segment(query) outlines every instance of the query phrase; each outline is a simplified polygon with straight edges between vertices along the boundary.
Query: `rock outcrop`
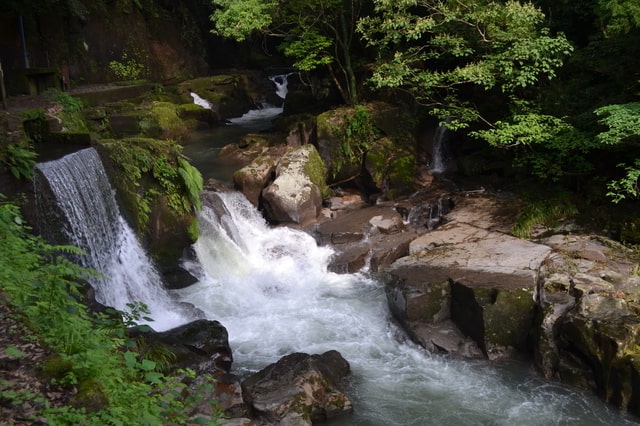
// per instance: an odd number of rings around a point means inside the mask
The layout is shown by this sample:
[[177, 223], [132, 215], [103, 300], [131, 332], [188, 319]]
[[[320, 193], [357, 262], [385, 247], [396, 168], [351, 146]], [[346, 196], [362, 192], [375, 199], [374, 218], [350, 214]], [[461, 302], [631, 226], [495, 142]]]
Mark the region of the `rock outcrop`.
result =
[[270, 365], [242, 382], [242, 386], [244, 398], [254, 416], [270, 424], [291, 425], [310, 425], [316, 421], [326, 420], [352, 411], [352, 402], [343, 392], [343, 383], [350, 371], [349, 363], [336, 351], [329, 351], [319, 355], [312, 355], [301, 353], [293, 353], [282, 358], [276, 363]]
[[554, 254], [543, 267], [545, 278], [540, 284], [538, 301], [540, 309], [535, 352], [536, 363], [546, 377], [555, 379], [592, 390], [605, 400], [625, 411], [640, 416], [640, 277], [633, 273], [637, 268], [637, 263], [628, 249], [608, 239], [591, 235], [555, 235], [541, 240], [554, 249]]
[[[535, 295], [539, 267], [552, 251], [549, 247], [513, 237], [504, 233], [491, 229], [490, 223], [477, 220], [466, 223], [467, 218], [461, 216], [411, 241], [408, 256], [398, 259], [388, 269], [391, 279], [387, 291], [392, 312], [403, 323], [415, 340], [427, 348], [472, 357], [482, 355], [492, 358], [500, 358], [514, 351], [527, 352], [531, 344], [530, 335], [536, 308]], [[483, 209], [499, 208], [499, 204], [476, 198], [477, 203], [467, 200], [467, 205], [482, 205]], [[442, 332], [440, 325], [447, 331]]]

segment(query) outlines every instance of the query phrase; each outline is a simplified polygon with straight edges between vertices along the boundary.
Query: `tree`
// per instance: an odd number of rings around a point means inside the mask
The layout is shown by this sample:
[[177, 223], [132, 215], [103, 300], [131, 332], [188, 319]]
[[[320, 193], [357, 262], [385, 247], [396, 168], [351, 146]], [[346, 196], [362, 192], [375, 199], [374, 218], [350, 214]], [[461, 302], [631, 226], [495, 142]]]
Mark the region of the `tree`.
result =
[[544, 15], [530, 3], [478, 0], [445, 2], [433, 0], [374, 0], [375, 14], [361, 20], [358, 28], [368, 44], [379, 51], [378, 64], [374, 71], [372, 82], [376, 88], [391, 88], [407, 91], [421, 104], [429, 107], [431, 113], [443, 120], [449, 116], [448, 126], [457, 129], [468, 127], [472, 122], [481, 121], [491, 125], [474, 103], [472, 95], [477, 97], [476, 88], [506, 102], [521, 97], [545, 79], [552, 79], [566, 56], [571, 53], [572, 47], [563, 35], [551, 35], [549, 30], [542, 26]]
[[260, 34], [280, 38], [279, 49], [287, 56], [294, 60], [294, 67], [302, 71], [312, 71], [321, 67], [326, 67], [337, 89], [346, 103], [355, 105], [358, 101], [358, 90], [353, 53], [358, 40], [355, 30], [356, 23], [367, 0], [286, 0], [282, 1], [270, 0], [213, 0], [216, 9], [210, 18], [214, 26], [212, 33], [239, 41], [244, 41], [253, 34]]
[[[640, 143], [640, 102], [633, 102], [628, 104], [616, 105], [610, 105], [599, 108], [594, 112], [600, 117], [599, 123], [606, 126], [607, 130], [598, 134], [597, 140], [603, 144], [608, 145], [612, 145], [629, 144], [637, 147]], [[624, 169], [624, 175], [621, 179], [612, 180], [608, 185], [609, 192], [607, 194], [615, 204], [625, 199], [638, 199], [640, 196], [640, 158], [635, 157], [632, 164], [626, 163], [621, 163], [617, 166]]]

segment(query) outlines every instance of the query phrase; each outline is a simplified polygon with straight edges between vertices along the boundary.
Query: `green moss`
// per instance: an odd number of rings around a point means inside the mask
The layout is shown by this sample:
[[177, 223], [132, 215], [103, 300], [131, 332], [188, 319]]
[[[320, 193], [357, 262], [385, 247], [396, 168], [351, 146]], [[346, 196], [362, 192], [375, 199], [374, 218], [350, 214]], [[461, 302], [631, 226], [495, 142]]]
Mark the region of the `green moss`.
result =
[[77, 389], [77, 393], [73, 398], [72, 403], [74, 407], [83, 409], [88, 413], [95, 413], [104, 409], [109, 405], [109, 399], [105, 392], [104, 387], [101, 383], [94, 379], [88, 379], [79, 383]]
[[377, 187], [386, 192], [387, 197], [392, 198], [415, 191], [415, 178], [417, 171], [417, 161], [414, 152], [403, 144], [396, 141], [390, 138], [385, 137], [377, 141], [375, 145], [368, 151], [366, 160], [367, 164], [367, 168], [373, 180]]
[[199, 192], [202, 188], [202, 178], [198, 171], [190, 165], [181, 153], [182, 147], [171, 141], [143, 138], [128, 139], [103, 141], [103, 145], [107, 150], [111, 159], [121, 171], [116, 174], [117, 185], [122, 191], [127, 205], [134, 211], [139, 232], [143, 230], [148, 224], [152, 207], [162, 197], [166, 198], [169, 209], [177, 215], [192, 215], [195, 208], [199, 208]]
[[329, 196], [330, 191], [326, 183], [327, 173], [327, 169], [325, 164], [316, 149], [311, 145], [309, 145], [309, 153], [308, 162], [306, 163], [304, 172], [308, 176], [312, 183], [316, 185], [320, 190], [323, 197]]
[[148, 131], [153, 135], [156, 128], [159, 132], [158, 136], [165, 139], [180, 139], [187, 133], [188, 128], [183, 119], [180, 117], [177, 105], [169, 102], [154, 102], [149, 110], [147, 115], [140, 124], [141, 128]]
[[[495, 296], [487, 295], [486, 298], [495, 298], [495, 303], [484, 306], [485, 340], [488, 343], [508, 347], [512, 347], [526, 352], [529, 334], [533, 320], [535, 307], [532, 292], [527, 289], [517, 289], [512, 291], [500, 290]], [[479, 298], [478, 293], [475, 298]]]

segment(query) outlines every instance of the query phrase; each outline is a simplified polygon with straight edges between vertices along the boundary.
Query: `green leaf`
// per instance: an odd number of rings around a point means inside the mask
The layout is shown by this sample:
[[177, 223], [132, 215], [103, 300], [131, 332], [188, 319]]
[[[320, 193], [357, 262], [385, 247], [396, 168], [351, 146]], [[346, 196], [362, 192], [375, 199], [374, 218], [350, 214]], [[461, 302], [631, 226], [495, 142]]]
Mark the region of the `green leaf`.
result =
[[129, 368], [135, 368], [135, 367], [137, 363], [137, 354], [133, 352], [129, 351], [128, 351], [124, 353], [124, 357], [126, 364]]

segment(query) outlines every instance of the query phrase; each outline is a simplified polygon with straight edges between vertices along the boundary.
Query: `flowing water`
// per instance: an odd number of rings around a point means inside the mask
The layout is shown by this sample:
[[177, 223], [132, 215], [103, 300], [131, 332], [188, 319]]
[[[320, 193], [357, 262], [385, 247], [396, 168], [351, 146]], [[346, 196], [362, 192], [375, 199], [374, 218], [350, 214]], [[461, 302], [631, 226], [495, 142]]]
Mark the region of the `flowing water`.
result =
[[205, 312], [208, 318], [218, 320], [227, 328], [234, 357], [234, 372], [243, 376], [255, 371], [292, 352], [321, 353], [335, 348], [349, 361], [352, 371], [350, 394], [354, 401], [354, 414], [334, 421], [331, 425], [570, 425], [611, 425], [634, 424], [595, 399], [542, 379], [524, 363], [512, 362], [465, 361], [428, 353], [408, 340], [389, 315], [382, 283], [361, 274], [339, 275], [326, 271], [332, 253], [329, 249], [317, 246], [313, 238], [302, 232], [285, 228], [270, 228], [249, 202], [239, 193], [220, 194], [228, 210], [221, 215], [205, 207], [200, 217], [202, 235], [194, 246], [198, 261], [186, 262], [184, 266], [200, 279], [197, 284], [176, 292], [180, 299], [194, 304]]
[[188, 143], [184, 146], [183, 153], [188, 157], [190, 162], [200, 171], [204, 179], [214, 178], [226, 182], [230, 182], [234, 171], [238, 169], [237, 165], [228, 163], [218, 158], [218, 154], [221, 148], [229, 144], [236, 143], [244, 134], [264, 131], [271, 127], [271, 120], [282, 113], [284, 108], [266, 104], [263, 108], [251, 110], [242, 116], [230, 119], [227, 125], [199, 131], [191, 133]]
[[[382, 283], [362, 273], [339, 275], [326, 271], [333, 251], [318, 245], [308, 234], [291, 229], [269, 227], [256, 209], [239, 193], [219, 194], [227, 209], [222, 214], [205, 207], [199, 216], [201, 235], [193, 247], [197, 257], [183, 264], [199, 281], [194, 285], [168, 294], [159, 288], [160, 278], [119, 212], [98, 155], [91, 148], [55, 161], [39, 164], [38, 168], [54, 189], [58, 203], [65, 212], [70, 241], [87, 250], [86, 264], [102, 271], [104, 278], [94, 282], [100, 302], [121, 308], [129, 302], [142, 300], [149, 305], [158, 330], [189, 321], [172, 308], [173, 300], [189, 302], [203, 310], [208, 318], [220, 321], [227, 328], [234, 358], [233, 373], [246, 376], [293, 352], [321, 353], [333, 349], [338, 350], [350, 363], [352, 370], [349, 393], [354, 403], [354, 414], [332, 421], [331, 425], [359, 425], [374, 426], [409, 425], [637, 425], [594, 397], [542, 379], [526, 364], [515, 362], [466, 361], [428, 353], [411, 342], [390, 317]], [[236, 131], [247, 133], [240, 123], [246, 118], [235, 120]]]
[[450, 130], [444, 125], [439, 125], [436, 129], [433, 139], [432, 154], [431, 160], [429, 165], [429, 169], [432, 174], [442, 174], [452, 170], [452, 157], [450, 143]]
[[[48, 184], [55, 197], [57, 210], [45, 203], [41, 186], [45, 183], [35, 179], [35, 189], [42, 229], [46, 233], [49, 225], [64, 223], [65, 242], [83, 249], [86, 254], [77, 259], [81, 265], [97, 270], [101, 275], [90, 279], [90, 284], [95, 289], [97, 302], [124, 311], [130, 311], [127, 303], [142, 302], [151, 308], [150, 316], [156, 320], [151, 325], [157, 330], [166, 330], [189, 320], [173, 308], [174, 303], [163, 288], [161, 277], [138, 241], [131, 228], [121, 215], [111, 186], [99, 156], [94, 148], [87, 148], [56, 160], [38, 164], [36, 168]], [[54, 210], [60, 211], [62, 217], [50, 220]]]

